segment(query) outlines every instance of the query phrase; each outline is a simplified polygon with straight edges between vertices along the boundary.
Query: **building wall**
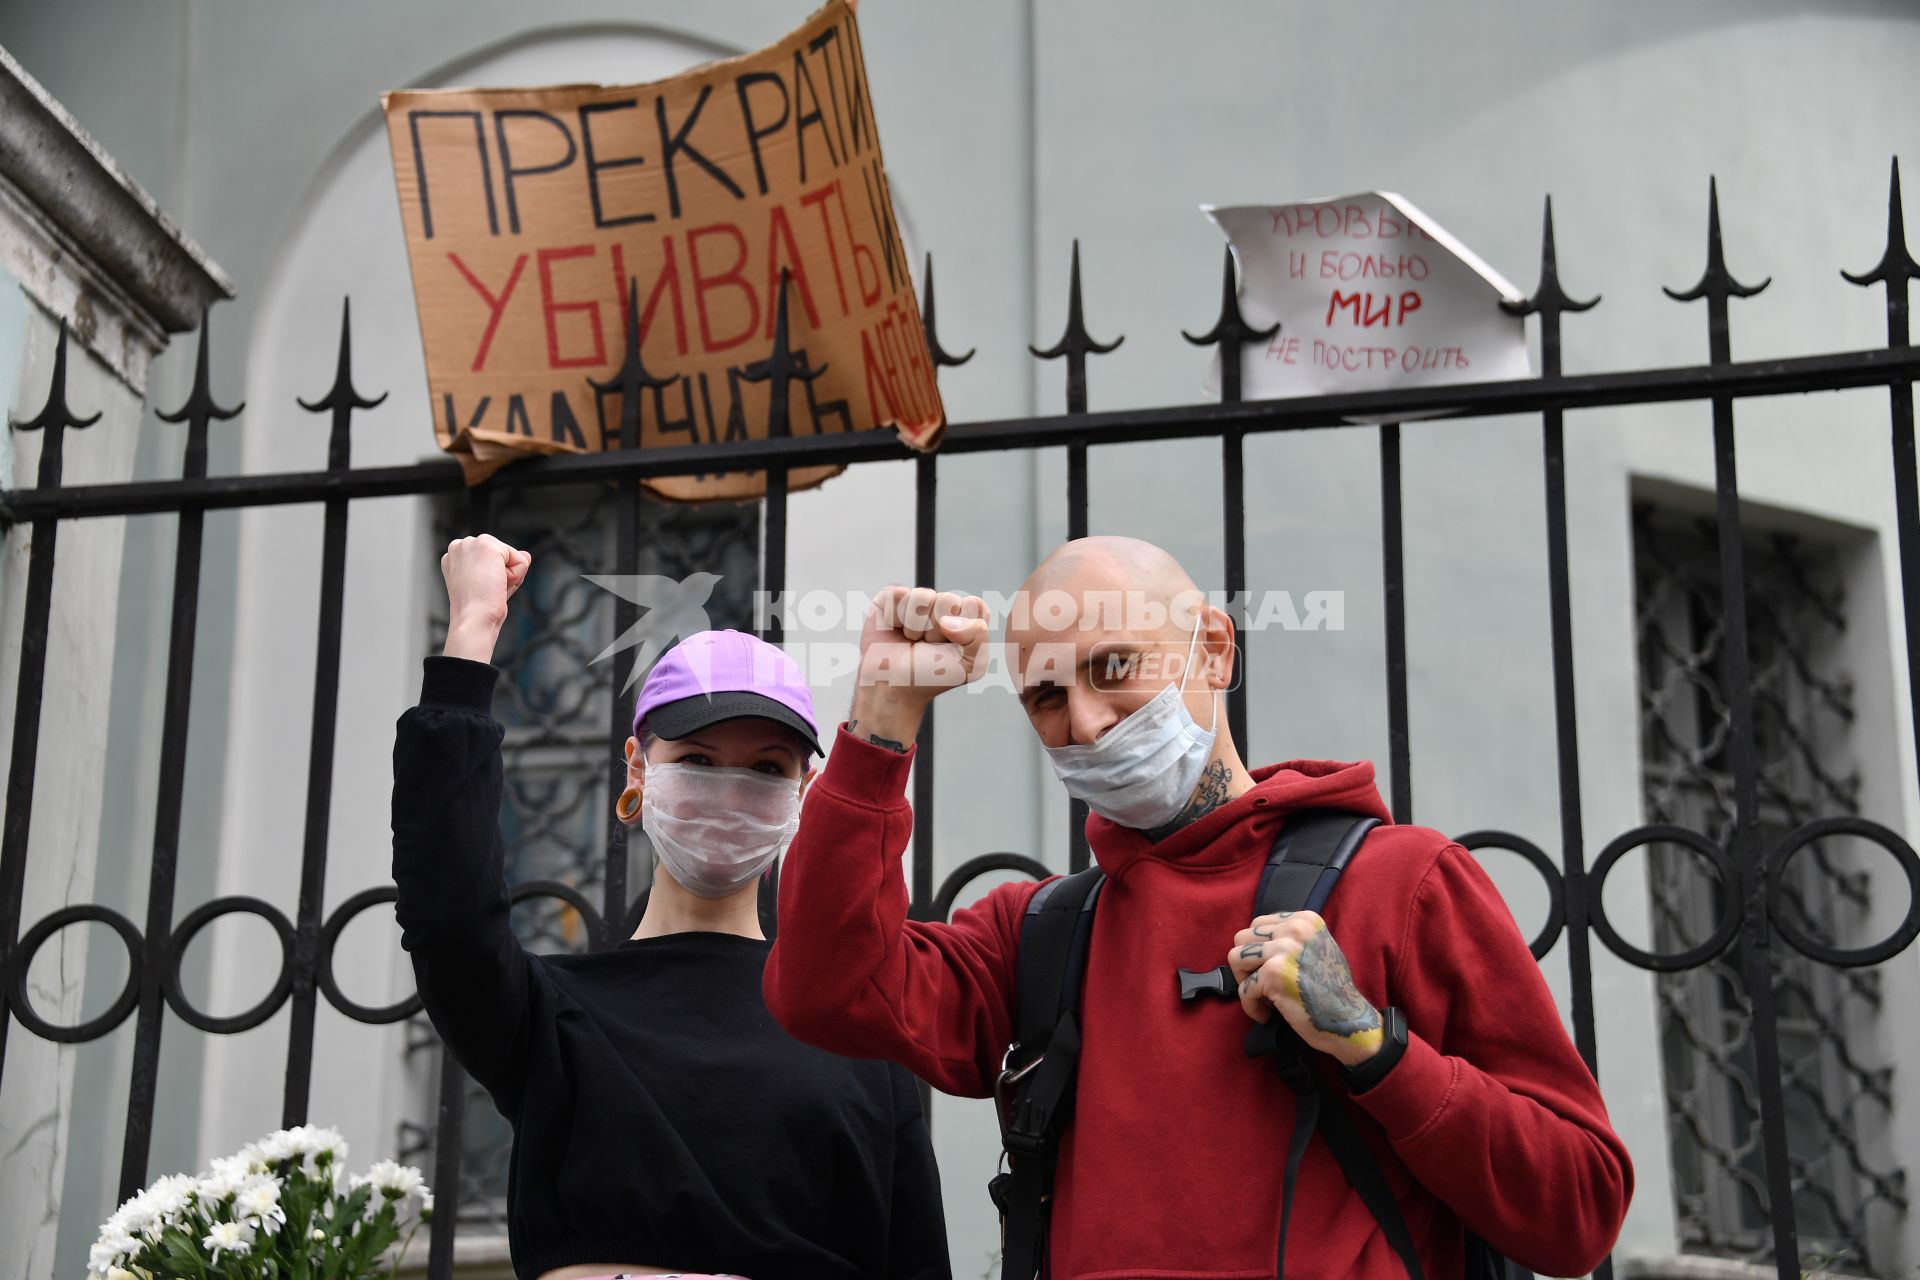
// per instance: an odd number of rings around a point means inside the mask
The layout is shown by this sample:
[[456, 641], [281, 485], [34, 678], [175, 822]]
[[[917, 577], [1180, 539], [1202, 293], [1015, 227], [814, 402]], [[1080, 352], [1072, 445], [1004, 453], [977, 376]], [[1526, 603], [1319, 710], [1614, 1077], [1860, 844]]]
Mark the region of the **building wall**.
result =
[[[956, 422], [1060, 406], [1063, 372], [1024, 353], [1058, 336], [1072, 239], [1080, 237], [1091, 330], [1127, 343], [1090, 369], [1094, 408], [1195, 401], [1206, 360], [1177, 333], [1212, 323], [1220, 242], [1194, 206], [1390, 189], [1406, 194], [1523, 288], [1535, 278], [1541, 197], [1553, 194], [1567, 287], [1606, 301], [1566, 323], [1570, 372], [1705, 359], [1703, 307], [1668, 302], [1658, 287], [1692, 285], [1704, 261], [1706, 178], [1718, 175], [1732, 270], [1774, 284], [1733, 311], [1736, 358], [1873, 346], [1884, 340], [1878, 296], [1839, 281], [1879, 257], [1888, 157], [1916, 151], [1920, 22], [1900, 3], [1620, 3], [1554, 10], [1503, 0], [1464, 6], [993, 0], [944, 7], [866, 0], [861, 23], [896, 196], [913, 241], [936, 252], [945, 343], [981, 353], [942, 382]], [[644, 78], [676, 51], [756, 47], [797, 22], [804, 5], [555, 1], [537, 11], [498, 0], [267, 7], [225, 0], [95, 6], [0, 5], [0, 38], [233, 272], [241, 298], [215, 315], [221, 385], [253, 408], [215, 435], [214, 470], [320, 465], [323, 427], [290, 404], [326, 379], [339, 294], [354, 293], [366, 389], [395, 394], [359, 428], [357, 461], [415, 458], [431, 449], [390, 183], [368, 142], [379, 91], [579, 58], [583, 78]], [[1403, 429], [1415, 818], [1450, 831], [1503, 826], [1558, 851], [1539, 432], [1524, 418]], [[291, 906], [306, 727], [316, 512], [295, 510], [210, 520], [181, 902], [246, 887]], [[1249, 567], [1253, 587], [1346, 592], [1345, 630], [1252, 635], [1250, 760], [1379, 758], [1386, 779], [1377, 443], [1371, 431], [1262, 436], [1247, 443]], [[1704, 405], [1575, 414], [1568, 427], [1569, 514], [1585, 824], [1590, 854], [1640, 817], [1629, 496], [1651, 480], [1710, 490], [1712, 459]], [[1860, 574], [1864, 663], [1881, 695], [1868, 725], [1869, 815], [1910, 832], [1917, 798], [1894, 582], [1884, 395], [1860, 392], [1741, 407], [1741, 483], [1757, 503], [1846, 526], [1880, 547]], [[411, 698], [431, 560], [409, 577], [391, 547], [427, 552], [422, 515], [397, 501], [356, 510], [330, 903], [383, 875], [377, 799], [391, 719]], [[1065, 805], [1009, 702], [980, 696], [943, 704], [935, 839], [942, 873], [975, 852], [1016, 848], [1064, 863]], [[944, 585], [1008, 591], [1064, 532], [1064, 459], [1054, 455], [943, 460], [940, 526]], [[1640, 1177], [1623, 1247], [1659, 1253], [1675, 1240], [1649, 978], [1600, 951], [1595, 960], [1601, 1080]], [[228, 1045], [170, 1033], [154, 1168], [193, 1164], [278, 1121], [279, 1022]], [[881, 464], [793, 498], [790, 587], [863, 590], [910, 577], [911, 471]], [[1197, 442], [1096, 449], [1090, 527], [1158, 540], [1214, 586], [1220, 563], [1217, 451]], [[994, 1234], [982, 1192], [996, 1143], [984, 1104], [940, 1099], [935, 1111], [959, 1275], [981, 1272]], [[169, 563], [159, 538], [122, 578], [128, 614], [152, 630], [123, 632], [115, 689], [144, 734], [157, 734], [156, 665]], [[346, 1078], [355, 1055], [387, 1050], [325, 1009], [315, 1116], [349, 1124], [361, 1152], [383, 1149], [396, 1085], [374, 1106]], [[68, 1191], [112, 1185], [119, 1123], [112, 1105], [76, 1128]], [[117, 832], [135, 869], [152, 785], [132, 730], [114, 747], [135, 791]], [[1633, 858], [1608, 885], [1607, 907], [1629, 938], [1646, 939], [1645, 882]], [[358, 998], [405, 986], [404, 959], [367, 924]], [[1513, 858], [1487, 856], [1529, 932], [1545, 897]], [[1889, 1009], [1920, 996], [1920, 955], [1887, 965]], [[177, 473], [177, 439], [155, 428], [142, 446], [148, 474]], [[1899, 1060], [1915, 1062], [1915, 1032], [1889, 1023]], [[607, 51], [633, 50], [631, 76], [604, 70]], [[1920, 1150], [1910, 1105], [1893, 1149]], [[162, 367], [159, 400], [178, 398], [180, 369]], [[1564, 998], [1565, 943], [1544, 967]], [[251, 1004], [251, 990], [221, 990], [215, 1008]], [[99, 1045], [99, 1087], [122, 1077]], [[841, 713], [845, 688], [822, 691], [823, 713]]]

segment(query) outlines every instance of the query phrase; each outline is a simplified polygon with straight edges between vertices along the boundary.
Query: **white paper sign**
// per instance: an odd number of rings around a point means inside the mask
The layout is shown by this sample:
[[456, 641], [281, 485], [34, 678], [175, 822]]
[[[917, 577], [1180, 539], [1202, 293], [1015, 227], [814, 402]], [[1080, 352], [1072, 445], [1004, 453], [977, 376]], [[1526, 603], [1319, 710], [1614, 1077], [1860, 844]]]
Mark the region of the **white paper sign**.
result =
[[[1404, 198], [1391, 193], [1374, 193], [1269, 206], [1200, 207], [1228, 237], [1239, 267], [1242, 315], [1258, 330], [1279, 322], [1280, 331], [1264, 343], [1249, 343], [1242, 351], [1242, 395], [1249, 400], [1531, 377], [1523, 320], [1501, 310], [1501, 300], [1520, 301], [1526, 296]], [[1220, 394], [1219, 355], [1217, 349], [1205, 389]]]

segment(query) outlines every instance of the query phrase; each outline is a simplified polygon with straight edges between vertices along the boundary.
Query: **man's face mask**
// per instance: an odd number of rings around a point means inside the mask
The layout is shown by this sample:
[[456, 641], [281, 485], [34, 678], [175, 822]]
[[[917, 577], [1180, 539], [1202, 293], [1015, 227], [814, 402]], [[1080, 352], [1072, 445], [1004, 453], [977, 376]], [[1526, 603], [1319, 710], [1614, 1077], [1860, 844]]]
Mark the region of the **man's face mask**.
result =
[[752, 769], [650, 761], [645, 764], [641, 825], [674, 880], [691, 893], [706, 899], [723, 898], [753, 882], [784, 851], [796, 832], [799, 818], [801, 781]]
[[1046, 748], [1053, 769], [1071, 797], [1084, 801], [1093, 812], [1123, 826], [1144, 831], [1161, 826], [1176, 816], [1194, 790], [1213, 748], [1219, 703], [1215, 696], [1209, 728], [1202, 732], [1185, 707], [1183, 690], [1205, 614], [1197, 622], [1179, 678], [1090, 744]]

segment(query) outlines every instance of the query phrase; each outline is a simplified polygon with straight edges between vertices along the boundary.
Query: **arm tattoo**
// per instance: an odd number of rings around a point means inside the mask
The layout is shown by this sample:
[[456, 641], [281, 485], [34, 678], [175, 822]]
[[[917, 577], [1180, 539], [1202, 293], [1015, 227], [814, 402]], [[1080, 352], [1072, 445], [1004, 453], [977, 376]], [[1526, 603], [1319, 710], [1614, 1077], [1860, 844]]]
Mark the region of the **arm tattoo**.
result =
[[[878, 734], [869, 732], [865, 737], [871, 743], [904, 755], [908, 749], [907, 744], [883, 736]], [[847, 728], [850, 733], [857, 732], [858, 721], [850, 718], [847, 724]]]
[[1349, 1037], [1381, 1027], [1380, 1013], [1356, 989], [1344, 954], [1330, 934], [1323, 929], [1309, 938], [1298, 958], [1298, 986], [1301, 1004], [1313, 1026], [1322, 1032], [1344, 1037]]
[[1223, 761], [1215, 760], [1208, 764], [1186, 806], [1167, 823], [1144, 832], [1148, 839], [1156, 842], [1202, 817], [1228, 802], [1230, 775], [1227, 765]]

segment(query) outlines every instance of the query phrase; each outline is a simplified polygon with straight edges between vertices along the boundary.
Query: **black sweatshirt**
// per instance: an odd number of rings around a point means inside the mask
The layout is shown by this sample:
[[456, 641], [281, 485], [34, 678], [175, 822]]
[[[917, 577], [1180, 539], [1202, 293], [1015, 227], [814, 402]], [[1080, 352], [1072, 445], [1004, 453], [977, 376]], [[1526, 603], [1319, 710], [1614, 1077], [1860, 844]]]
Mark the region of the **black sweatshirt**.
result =
[[396, 913], [426, 1012], [456, 1060], [487, 1090], [514, 1130], [508, 1190], [509, 1241], [516, 1273], [525, 1280], [562, 1265], [600, 1262], [736, 1273], [757, 1280], [949, 1277], [949, 1267], [936, 1166], [914, 1079], [897, 1064], [837, 1057], [788, 1037], [764, 1007], [761, 980], [770, 942], [702, 931], [625, 942], [598, 954], [533, 956], [511, 933], [500, 829], [503, 726], [490, 712], [497, 667], [456, 657], [428, 656], [419, 703], [397, 719], [392, 808]]

